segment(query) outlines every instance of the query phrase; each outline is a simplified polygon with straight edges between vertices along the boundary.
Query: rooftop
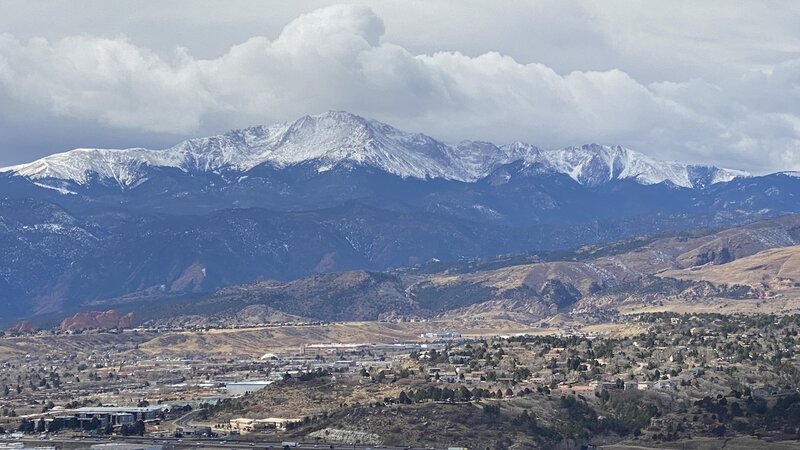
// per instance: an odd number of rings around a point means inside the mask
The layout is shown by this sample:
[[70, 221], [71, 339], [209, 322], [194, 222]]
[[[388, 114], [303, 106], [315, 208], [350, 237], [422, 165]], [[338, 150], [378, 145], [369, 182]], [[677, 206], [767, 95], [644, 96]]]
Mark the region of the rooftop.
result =
[[76, 413], [131, 413], [136, 412], [140, 413], [158, 411], [162, 408], [159, 407], [82, 407], [70, 411]]

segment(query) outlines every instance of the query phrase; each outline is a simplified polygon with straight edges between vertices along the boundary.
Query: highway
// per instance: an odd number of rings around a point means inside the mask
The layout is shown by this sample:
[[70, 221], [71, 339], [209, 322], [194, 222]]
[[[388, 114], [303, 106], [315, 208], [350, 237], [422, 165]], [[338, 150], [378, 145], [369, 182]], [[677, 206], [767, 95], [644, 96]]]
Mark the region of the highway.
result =
[[[212, 448], [235, 449], [261, 449], [278, 450], [283, 449], [282, 442], [289, 442], [294, 440], [289, 437], [280, 441], [266, 440], [257, 440], [225, 437], [215, 438], [189, 436], [181, 438], [172, 437], [122, 436], [72, 437], [55, 435], [47, 438], [27, 437], [20, 441], [35, 446], [54, 446], [66, 449], [87, 449], [92, 445], [119, 442], [142, 444], [161, 444], [167, 448], [182, 449]], [[373, 445], [369, 444], [339, 444], [317, 443], [299, 443], [294, 449], [302, 450], [321, 449], [336, 449], [343, 450], [350, 449], [359, 450], [374, 449], [397, 450], [431, 450], [422, 448]], [[192, 427], [191, 421], [204, 410], [200, 409], [189, 412], [174, 421], [175, 427]]]
[[[105, 444], [113, 442], [119, 442], [143, 444], [161, 444], [168, 448], [183, 449], [212, 448], [237, 449], [262, 449], [279, 450], [283, 448], [282, 441], [276, 441], [215, 439], [205, 438], [201, 439], [150, 437], [125, 437], [119, 436], [75, 438], [55, 436], [51, 438], [40, 439], [36, 438], [25, 438], [20, 441], [32, 446], [54, 446], [66, 449], [86, 449], [95, 444]], [[291, 448], [300, 450], [327, 449], [335, 448], [340, 450], [353, 449], [358, 450], [375, 449], [398, 450], [430, 450], [425, 448], [371, 445], [363, 444], [329, 444], [301, 443], [296, 447]]]

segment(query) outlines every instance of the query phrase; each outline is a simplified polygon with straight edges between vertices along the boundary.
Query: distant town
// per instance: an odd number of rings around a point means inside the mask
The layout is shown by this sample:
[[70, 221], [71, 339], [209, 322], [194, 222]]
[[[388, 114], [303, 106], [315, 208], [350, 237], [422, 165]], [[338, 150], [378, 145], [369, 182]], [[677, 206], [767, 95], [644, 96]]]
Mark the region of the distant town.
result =
[[[458, 330], [426, 331], [405, 342], [315, 342], [308, 336], [303, 344], [280, 347], [246, 359], [200, 349], [180, 351], [180, 337], [238, 330], [137, 328], [108, 330], [9, 332], [2, 337], [5, 350], [24, 340], [39, 339], [61, 347], [31, 353], [4, 352], [0, 369], [0, 387], [3, 391], [0, 422], [7, 448], [192, 448], [202, 445], [278, 448], [306, 445], [339, 448], [366, 446], [457, 448], [497, 448], [495, 441], [508, 447], [561, 445], [595, 446], [616, 442], [680, 442], [699, 437], [749, 436], [762, 442], [789, 440], [800, 437], [800, 360], [800, 316], [646, 313], [625, 318], [642, 333], [590, 332], [541, 328], [538, 332], [491, 336], [470, 336]], [[160, 355], [144, 352], [139, 346], [158, 338], [176, 346]], [[332, 324], [268, 324], [307, 332]], [[412, 423], [423, 415], [436, 434], [419, 433]], [[467, 431], [458, 422], [474, 420], [476, 413], [483, 419]], [[394, 417], [394, 427], [382, 432], [385, 416]], [[443, 407], [449, 412], [443, 416], [434, 415]]]

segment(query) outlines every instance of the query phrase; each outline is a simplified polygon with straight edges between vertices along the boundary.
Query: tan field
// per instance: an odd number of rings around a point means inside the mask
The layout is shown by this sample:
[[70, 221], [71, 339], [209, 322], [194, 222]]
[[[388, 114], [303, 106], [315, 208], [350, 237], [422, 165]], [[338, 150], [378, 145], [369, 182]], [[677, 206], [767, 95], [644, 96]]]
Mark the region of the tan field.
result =
[[728, 299], [722, 298], [700, 299], [672, 299], [666, 300], [656, 305], [650, 304], [646, 305], [636, 304], [621, 305], [618, 309], [620, 314], [625, 315], [643, 313], [666, 312], [685, 313], [689, 314], [693, 313], [746, 314], [793, 314], [800, 313], [800, 298], [794, 297], [790, 298], [770, 299]]
[[139, 345], [138, 350], [147, 353], [152, 354], [196, 352], [200, 351], [213, 353], [257, 357], [269, 352], [279, 352], [288, 348], [296, 349], [302, 345], [322, 343], [394, 343], [420, 341], [422, 333], [440, 331], [456, 331], [467, 337], [473, 336], [477, 337], [538, 332], [542, 331], [509, 322], [489, 324], [485, 327], [453, 328], [454, 322], [410, 322], [396, 323], [374, 322], [347, 322], [315, 326], [256, 327], [250, 328], [212, 330], [205, 332], [186, 331], [162, 334]]

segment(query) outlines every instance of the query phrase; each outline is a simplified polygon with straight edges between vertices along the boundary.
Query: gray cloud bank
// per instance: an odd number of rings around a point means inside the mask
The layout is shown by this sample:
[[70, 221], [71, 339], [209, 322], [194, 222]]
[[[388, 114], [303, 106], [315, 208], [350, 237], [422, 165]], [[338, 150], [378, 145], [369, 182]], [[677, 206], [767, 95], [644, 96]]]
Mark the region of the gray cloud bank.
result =
[[[800, 62], [796, 34], [761, 39], [768, 47], [742, 53], [741, 48], [760, 39], [743, 32], [740, 41], [687, 44], [687, 38], [672, 28], [642, 37], [621, 27], [619, 37], [595, 31], [595, 21], [611, 27], [625, 20], [624, 13], [608, 16], [598, 13], [576, 19], [566, 9], [564, 40], [583, 23], [593, 26], [581, 39], [597, 39], [601, 49], [613, 45], [627, 49], [605, 59], [621, 59], [615, 67], [606, 67], [587, 50], [564, 54], [567, 61], [557, 68], [555, 53], [542, 52], [551, 65], [534, 61], [536, 55], [513, 56], [472, 46], [462, 52], [424, 47], [423, 37], [395, 38], [378, 10], [364, 5], [333, 5], [302, 14], [289, 22], [274, 38], [256, 36], [234, 45], [220, 55], [200, 59], [183, 47], [153, 49], [137, 45], [129, 37], [79, 34], [56, 38], [21, 38], [9, 33], [0, 36], [0, 125], [0, 163], [17, 163], [73, 146], [166, 145], [181, 137], [203, 135], [243, 126], [272, 123], [331, 109], [347, 110], [445, 140], [482, 139], [502, 143], [521, 139], [547, 148], [591, 142], [626, 145], [656, 158], [715, 164], [759, 172], [800, 168]], [[579, 70], [581, 54], [594, 70]], [[446, 29], [442, 36], [456, 36], [456, 31]], [[696, 25], [686, 18], [687, 33]]]

